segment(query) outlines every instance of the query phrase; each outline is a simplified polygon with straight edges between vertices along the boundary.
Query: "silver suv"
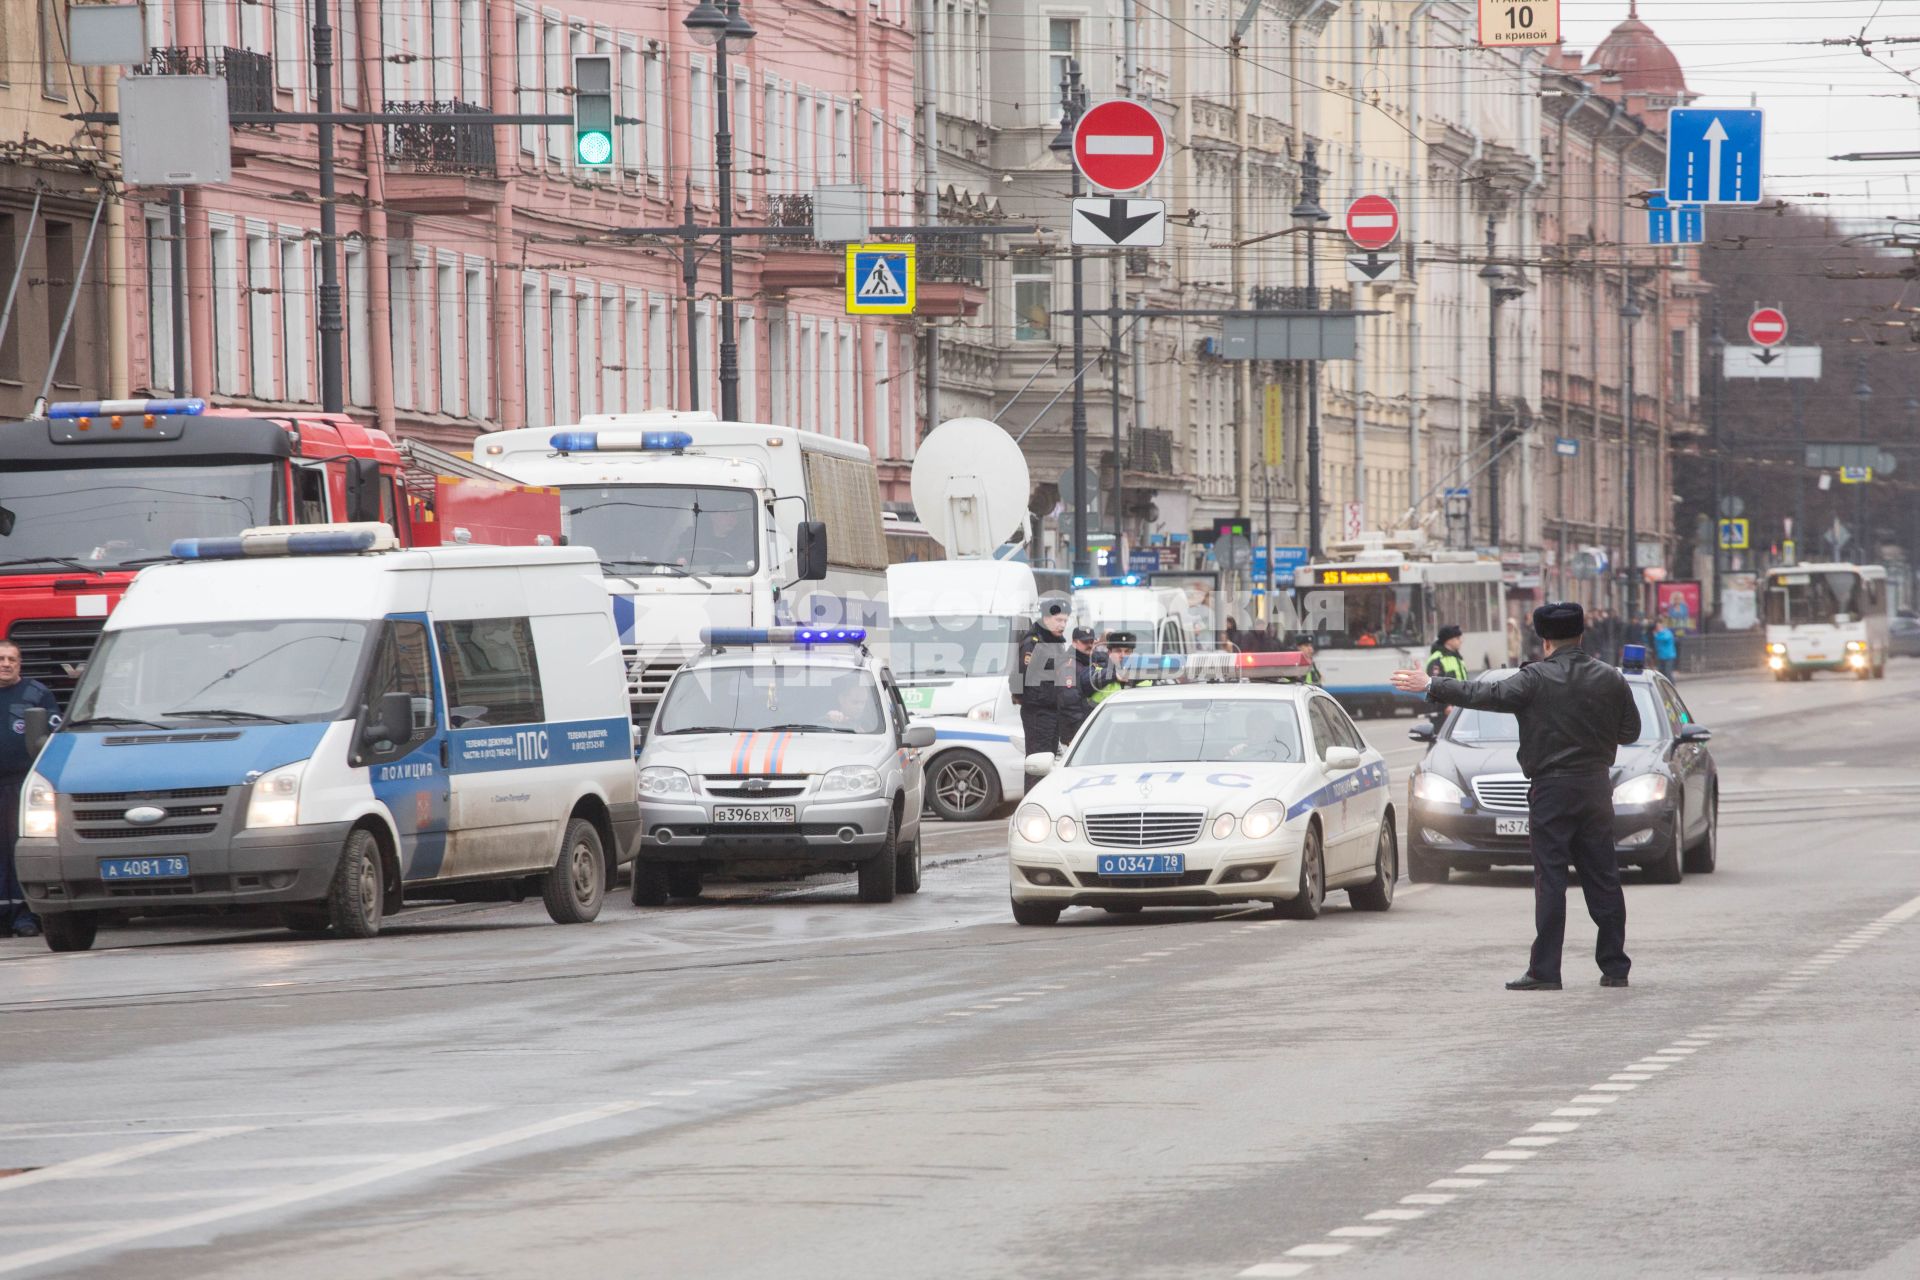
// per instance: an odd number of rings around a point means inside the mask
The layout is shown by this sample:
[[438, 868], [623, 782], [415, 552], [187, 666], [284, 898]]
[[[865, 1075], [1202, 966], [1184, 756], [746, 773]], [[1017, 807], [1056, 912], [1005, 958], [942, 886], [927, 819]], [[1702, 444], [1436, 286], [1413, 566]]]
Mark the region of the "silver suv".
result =
[[862, 902], [885, 902], [920, 889], [921, 752], [935, 740], [932, 727], [911, 724], [892, 674], [866, 651], [860, 630], [775, 629], [710, 630], [707, 648], [674, 676], [656, 710], [638, 763], [642, 834], [635, 860], [632, 900], [643, 907], [699, 896], [707, 871], [753, 863], [753, 870], [792, 874], [855, 869]]

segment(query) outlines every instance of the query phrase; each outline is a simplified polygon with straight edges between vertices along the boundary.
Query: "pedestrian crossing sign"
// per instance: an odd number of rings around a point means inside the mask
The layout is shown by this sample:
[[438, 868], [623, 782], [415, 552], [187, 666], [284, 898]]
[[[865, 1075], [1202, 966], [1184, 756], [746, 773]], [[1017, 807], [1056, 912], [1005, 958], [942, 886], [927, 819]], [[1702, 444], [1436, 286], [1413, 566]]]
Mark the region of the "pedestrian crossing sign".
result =
[[1749, 546], [1749, 520], [1742, 518], [1724, 518], [1719, 521], [1719, 547], [1724, 550], [1747, 550]]
[[848, 314], [910, 314], [914, 311], [916, 291], [915, 266], [915, 246], [908, 244], [849, 245], [846, 251], [846, 310]]

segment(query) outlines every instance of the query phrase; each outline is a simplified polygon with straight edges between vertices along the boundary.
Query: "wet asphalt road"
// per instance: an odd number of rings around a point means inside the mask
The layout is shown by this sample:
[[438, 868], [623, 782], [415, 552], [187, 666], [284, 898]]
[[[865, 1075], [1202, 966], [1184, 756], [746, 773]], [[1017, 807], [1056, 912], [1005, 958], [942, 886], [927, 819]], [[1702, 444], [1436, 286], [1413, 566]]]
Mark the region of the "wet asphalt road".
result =
[[[1707, 680], [1683, 687], [1714, 739], [1724, 790], [1720, 871], [1674, 887], [1628, 882], [1633, 988], [1603, 992], [1586, 960], [1593, 938], [1574, 894], [1564, 993], [1509, 995], [1499, 984], [1523, 968], [1532, 907], [1527, 876], [1500, 872], [1411, 887], [1385, 917], [1348, 912], [1339, 893], [1316, 923], [1281, 922], [1262, 912], [1070, 913], [1058, 929], [1017, 929], [1008, 918], [1001, 827], [935, 829], [925, 891], [885, 907], [858, 905], [848, 881], [726, 889], [700, 905], [641, 913], [617, 898], [593, 927], [552, 927], [537, 903], [425, 910], [370, 942], [295, 941], [276, 931], [134, 928], [105, 933], [95, 953], [52, 957], [36, 942], [0, 942], [0, 1273], [154, 1277], [656, 1276], [661, 1277], [1672, 1277], [1920, 1275], [1920, 836], [1920, 663], [1899, 662], [1884, 683]], [[1390, 757], [1398, 806], [1415, 756], [1402, 719], [1363, 725]]]

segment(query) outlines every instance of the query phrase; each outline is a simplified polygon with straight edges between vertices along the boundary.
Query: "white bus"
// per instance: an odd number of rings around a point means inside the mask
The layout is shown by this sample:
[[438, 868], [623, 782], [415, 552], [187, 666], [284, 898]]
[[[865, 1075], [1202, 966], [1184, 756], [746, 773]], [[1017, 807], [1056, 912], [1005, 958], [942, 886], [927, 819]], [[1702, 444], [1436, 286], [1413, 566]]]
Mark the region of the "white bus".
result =
[[1418, 708], [1420, 697], [1395, 692], [1389, 679], [1395, 669], [1423, 667], [1438, 628], [1451, 623], [1463, 629], [1462, 657], [1470, 674], [1504, 664], [1508, 652], [1501, 598], [1501, 565], [1464, 551], [1426, 550], [1411, 539], [1395, 540], [1377, 536], [1354, 542], [1329, 544], [1327, 559], [1297, 568], [1294, 577], [1294, 605], [1301, 628], [1315, 639], [1317, 664], [1325, 687], [1353, 713], [1390, 713], [1401, 707]]
[[1835, 563], [1776, 566], [1768, 571], [1764, 603], [1768, 666], [1778, 680], [1807, 680], [1817, 670], [1844, 671], [1861, 678], [1884, 678], [1889, 645], [1888, 575], [1884, 566]]

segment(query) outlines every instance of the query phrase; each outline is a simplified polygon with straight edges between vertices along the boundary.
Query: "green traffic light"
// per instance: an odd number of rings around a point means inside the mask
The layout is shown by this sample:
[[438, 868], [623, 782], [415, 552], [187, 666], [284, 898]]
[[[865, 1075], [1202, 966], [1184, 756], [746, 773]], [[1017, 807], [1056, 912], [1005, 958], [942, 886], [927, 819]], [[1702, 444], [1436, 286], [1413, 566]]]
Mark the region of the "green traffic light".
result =
[[611, 164], [614, 150], [611, 133], [601, 130], [580, 130], [576, 136], [576, 158], [579, 164], [590, 167], [606, 167]]

